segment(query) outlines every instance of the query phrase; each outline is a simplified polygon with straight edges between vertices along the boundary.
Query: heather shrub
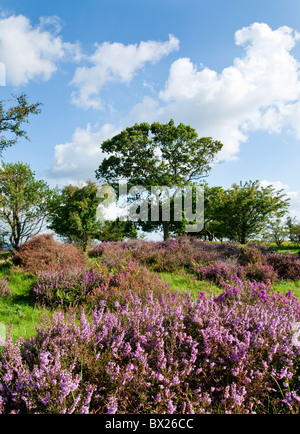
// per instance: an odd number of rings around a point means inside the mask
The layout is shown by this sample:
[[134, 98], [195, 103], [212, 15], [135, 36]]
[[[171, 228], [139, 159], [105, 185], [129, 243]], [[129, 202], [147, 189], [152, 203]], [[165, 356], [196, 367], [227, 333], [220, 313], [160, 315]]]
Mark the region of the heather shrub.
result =
[[170, 285], [160, 280], [159, 276], [149, 270], [144, 266], [140, 265], [137, 261], [129, 261], [127, 264], [121, 267], [113, 274], [109, 274], [107, 287], [105, 287], [105, 292], [101, 286], [95, 289], [89, 296], [87, 300], [90, 304], [95, 305], [104, 299], [111, 308], [115, 302], [120, 303], [130, 302], [130, 300], [132, 293], [144, 300], [151, 293], [154, 298], [160, 299], [170, 292]]
[[104, 263], [113, 268], [118, 265], [123, 264], [131, 258], [150, 268], [154, 271], [159, 272], [165, 271], [172, 272], [184, 269], [191, 270], [194, 263], [203, 264], [216, 258], [217, 256], [213, 249], [207, 249], [207, 246], [201, 241], [197, 243], [192, 242], [192, 237], [182, 237], [178, 239], [171, 239], [161, 242], [134, 240], [129, 240], [126, 242], [112, 242], [100, 244], [92, 249], [89, 253], [90, 257], [98, 258]]
[[57, 267], [82, 266], [86, 264], [86, 255], [73, 244], [66, 244], [59, 242], [54, 239], [52, 234], [44, 234], [42, 235], [30, 237], [29, 241], [24, 243], [14, 252], [12, 260], [15, 265], [19, 265], [21, 269], [36, 275], [41, 271], [49, 271]]
[[242, 266], [243, 265], [258, 263], [265, 263], [265, 259], [263, 255], [260, 250], [256, 247], [254, 246], [244, 245], [240, 247], [239, 258], [239, 262]]
[[223, 281], [227, 281], [231, 279], [234, 274], [240, 277], [245, 277], [245, 271], [244, 267], [240, 266], [239, 264], [235, 264], [225, 263], [219, 260], [212, 263], [204, 265], [199, 267], [195, 267], [194, 270], [197, 275], [198, 279], [202, 279], [211, 281], [218, 285], [222, 283]]
[[60, 268], [46, 272], [40, 273], [34, 286], [33, 291], [35, 295], [36, 301], [52, 308], [58, 307], [75, 306], [85, 301], [87, 296], [93, 292], [97, 288], [101, 288], [101, 291], [105, 291], [109, 284], [109, 274], [105, 274], [98, 268], [89, 269], [85, 267], [75, 267], [71, 268]]
[[88, 253], [89, 257], [96, 258], [111, 269], [114, 269], [126, 264], [132, 257], [131, 253], [125, 246], [125, 242], [104, 242], [96, 246]]
[[114, 273], [108, 270], [109, 268], [100, 263], [98, 267], [89, 268], [85, 267], [81, 267], [57, 269], [47, 272], [41, 273], [38, 277], [33, 290], [37, 301], [42, 304], [52, 307], [62, 307], [77, 306], [83, 303], [93, 306], [104, 299], [110, 307], [114, 306], [114, 301], [125, 302], [131, 291], [142, 297], [146, 297], [151, 290], [155, 297], [160, 298], [169, 291], [169, 285], [161, 281], [158, 276], [152, 273], [144, 266], [140, 266], [137, 262], [130, 261], [124, 266], [120, 266]]
[[262, 296], [263, 288], [254, 283], [241, 283], [232, 284], [231, 292], [236, 286], [236, 294], [218, 299], [199, 293], [198, 300], [170, 295], [159, 300], [150, 294], [144, 300], [132, 294], [131, 303], [116, 304], [114, 312], [105, 309], [104, 302], [95, 309], [90, 319], [82, 310], [80, 317], [73, 315], [67, 319], [61, 312], [40, 326], [35, 337], [26, 342], [13, 343], [9, 337], [0, 357], [0, 413], [52, 413], [109, 413], [183, 414], [200, 413], [273, 413], [299, 412], [300, 389], [299, 385], [300, 365], [300, 348], [294, 332], [295, 323], [299, 321], [299, 303], [291, 294]]
[[288, 280], [300, 280], [300, 258], [295, 255], [288, 254], [272, 253], [268, 253], [264, 256], [266, 256], [266, 263], [274, 268], [278, 275], [279, 279]]
[[231, 280], [235, 276], [245, 280], [264, 282], [269, 282], [275, 283], [278, 279], [277, 273], [272, 266], [260, 262], [254, 263], [249, 263], [244, 266], [231, 262], [216, 261], [199, 267], [195, 267], [194, 270], [198, 278], [211, 281], [218, 285]]
[[278, 279], [278, 275], [277, 271], [275, 271], [273, 267], [267, 264], [262, 264], [261, 262], [258, 262], [254, 263], [250, 263], [244, 266], [244, 272], [245, 278], [251, 280], [251, 281], [266, 282], [270, 281], [270, 282], [274, 283], [279, 280]]

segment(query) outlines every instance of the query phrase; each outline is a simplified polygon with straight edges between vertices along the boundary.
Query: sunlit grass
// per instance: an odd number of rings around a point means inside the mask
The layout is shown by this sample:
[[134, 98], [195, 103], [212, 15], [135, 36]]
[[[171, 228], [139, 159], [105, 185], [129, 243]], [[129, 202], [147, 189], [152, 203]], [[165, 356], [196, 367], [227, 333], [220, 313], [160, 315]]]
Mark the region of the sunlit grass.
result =
[[0, 275], [8, 279], [12, 296], [9, 298], [0, 298], [0, 322], [2, 325], [1, 330], [5, 329], [5, 331], [11, 330], [11, 335], [14, 340], [20, 337], [28, 338], [35, 335], [36, 331], [36, 326], [41, 322], [42, 316], [50, 316], [49, 310], [35, 305], [32, 293], [32, 286], [34, 282], [34, 277], [28, 274], [16, 271], [11, 272], [9, 264], [1, 264]]
[[282, 281], [274, 285], [273, 286], [274, 290], [278, 291], [284, 294], [291, 290], [294, 294], [300, 301], [300, 280], [296, 281]]
[[163, 281], [168, 283], [173, 289], [177, 289], [182, 292], [190, 292], [195, 295], [200, 291], [209, 294], [213, 293], [215, 295], [219, 294], [224, 291], [218, 287], [211, 282], [196, 279], [193, 275], [186, 273], [184, 271], [180, 273], [176, 273], [164, 272], [158, 273], [159, 276]]

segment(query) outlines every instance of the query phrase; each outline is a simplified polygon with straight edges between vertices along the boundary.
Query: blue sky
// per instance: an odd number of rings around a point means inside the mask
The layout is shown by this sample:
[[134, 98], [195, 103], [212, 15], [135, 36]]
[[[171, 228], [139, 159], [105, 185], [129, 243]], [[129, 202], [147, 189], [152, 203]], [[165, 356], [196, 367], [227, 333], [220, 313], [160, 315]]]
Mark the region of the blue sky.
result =
[[1, 99], [8, 99], [11, 94], [26, 93], [31, 101], [42, 101], [42, 114], [32, 117], [27, 129], [31, 142], [21, 141], [3, 154], [4, 161], [25, 161], [52, 186], [92, 179], [101, 161], [100, 143], [135, 122], [166, 122], [170, 119], [188, 124], [195, 128], [200, 136], [210, 136], [225, 144], [220, 158], [224, 162], [214, 167], [207, 181], [211, 185], [220, 185], [226, 188], [239, 181], [257, 180], [283, 188], [291, 198], [291, 212], [300, 219], [299, 147], [300, 143], [300, 0], [264, 0], [247, 2], [242, 0], [94, 0], [76, 1], [0, 0], [0, 61], [6, 66], [6, 86], [0, 87]]

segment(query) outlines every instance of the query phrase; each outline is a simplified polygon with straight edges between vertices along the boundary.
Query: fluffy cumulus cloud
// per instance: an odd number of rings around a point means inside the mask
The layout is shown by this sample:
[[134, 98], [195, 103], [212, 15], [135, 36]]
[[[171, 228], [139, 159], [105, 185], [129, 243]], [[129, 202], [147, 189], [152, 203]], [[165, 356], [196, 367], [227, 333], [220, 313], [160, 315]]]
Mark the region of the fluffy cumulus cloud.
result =
[[104, 156], [100, 149], [100, 144], [105, 140], [110, 138], [119, 132], [110, 124], [106, 124], [99, 129], [92, 128], [92, 127], [89, 123], [86, 128], [77, 128], [74, 133], [70, 142], [56, 145], [55, 148], [54, 161], [51, 169], [47, 174], [48, 177], [55, 178], [72, 182], [85, 181], [89, 179], [93, 179], [95, 172]]
[[[191, 59], [185, 57], [179, 58], [171, 64], [169, 74], [161, 91], [155, 96], [145, 96], [131, 111], [126, 118], [119, 121], [119, 125], [127, 126], [144, 121], [151, 122], [155, 121], [166, 122], [173, 118], [176, 123], [182, 122], [193, 126], [201, 136], [210, 136], [223, 142], [224, 148], [218, 157], [226, 162], [237, 158], [241, 144], [246, 142], [252, 131], [266, 131], [270, 133], [279, 133], [286, 127], [300, 139], [300, 89], [299, 64], [292, 51], [300, 39], [299, 34], [289, 27], [281, 27], [274, 30], [264, 23], [255, 23], [239, 30], [235, 33], [235, 43], [242, 48], [242, 54], [233, 60], [230, 65], [219, 72], [193, 63]], [[96, 46], [94, 54], [88, 58], [91, 66], [77, 68], [72, 84], [78, 88], [73, 95], [73, 101], [82, 107], [101, 108], [101, 90], [107, 82], [119, 82], [128, 83], [147, 62], [154, 62], [178, 48], [179, 42], [175, 37], [170, 35], [167, 42], [148, 41], [135, 45], [125, 45], [118, 43], [105, 43]], [[56, 146], [54, 169], [56, 174], [67, 170], [74, 171], [82, 165], [87, 168], [94, 166], [95, 135], [88, 129], [76, 131], [71, 142]], [[85, 145], [79, 144], [85, 135]], [[115, 129], [110, 125], [110, 133]], [[295, 191], [294, 198], [298, 197]]]
[[56, 71], [58, 62], [69, 57], [73, 59], [80, 57], [80, 51], [77, 45], [65, 42], [62, 39], [58, 34], [61, 28], [59, 18], [55, 17], [47, 17], [41, 18], [40, 22], [37, 26], [33, 26], [28, 18], [22, 15], [0, 18], [0, 60], [5, 66], [7, 83], [16, 86], [26, 85], [30, 80], [39, 79], [44, 81], [49, 80]]
[[229, 161], [236, 158], [240, 148], [240, 144], [246, 141], [251, 131], [260, 130], [276, 133], [280, 132], [285, 127], [292, 128], [300, 139], [300, 125], [299, 121], [300, 109], [300, 95], [299, 64], [291, 52], [299, 39], [299, 34], [288, 27], [281, 27], [274, 31], [265, 23], [255, 23], [238, 31], [235, 35], [235, 43], [243, 48], [243, 55], [235, 59], [230, 66], [225, 68], [219, 73], [206, 67], [194, 65], [190, 58], [180, 58], [171, 65], [169, 76], [157, 99], [152, 99], [147, 98], [137, 106], [133, 108], [130, 119], [161, 119], [166, 120], [172, 117], [175, 121], [189, 123], [203, 136], [211, 136], [222, 141], [224, 146], [219, 158]]
[[173, 35], [169, 35], [169, 40], [165, 42], [153, 41], [143, 41], [138, 44], [125, 45], [117, 42], [113, 43], [105, 42], [100, 45], [96, 44], [95, 52], [87, 59], [91, 66], [77, 67], [72, 83], [77, 89], [72, 95], [72, 101], [79, 106], [85, 108], [101, 108], [101, 103], [100, 92], [104, 85], [109, 82], [118, 82], [127, 83], [131, 81], [138, 70], [142, 69], [147, 62], [156, 63], [163, 57], [178, 49], [179, 45], [179, 41]]

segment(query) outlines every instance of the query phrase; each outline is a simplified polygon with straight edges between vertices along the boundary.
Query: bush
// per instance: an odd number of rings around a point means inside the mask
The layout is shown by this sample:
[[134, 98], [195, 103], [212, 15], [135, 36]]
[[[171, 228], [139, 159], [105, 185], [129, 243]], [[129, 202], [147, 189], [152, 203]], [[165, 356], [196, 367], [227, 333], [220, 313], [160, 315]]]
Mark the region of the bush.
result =
[[94, 306], [104, 299], [110, 307], [114, 306], [115, 301], [122, 302], [126, 302], [132, 291], [143, 298], [151, 291], [156, 298], [160, 298], [169, 291], [169, 285], [161, 281], [158, 276], [152, 273], [144, 267], [140, 266], [137, 262], [130, 261], [125, 266], [121, 267], [114, 273], [110, 272], [108, 268], [101, 265], [90, 269], [77, 267], [68, 269], [64, 268], [42, 273], [38, 276], [37, 281], [33, 290], [37, 301], [50, 307], [55, 307], [59, 306], [63, 307], [76, 306], [85, 302], [87, 306]]
[[132, 258], [132, 254], [130, 252], [126, 247], [125, 243], [116, 241], [117, 242], [104, 242], [94, 247], [88, 254], [89, 257], [99, 259], [101, 263], [105, 265], [110, 269], [116, 269], [125, 264]]
[[100, 287], [103, 292], [109, 286], [109, 280], [108, 276], [95, 269], [91, 269], [76, 267], [75, 268], [65, 269], [67, 268], [53, 270], [46, 272], [40, 273], [38, 277], [37, 282], [34, 286], [33, 291], [38, 302], [53, 308], [60, 306], [76, 306], [86, 300], [86, 297], [93, 292], [96, 288]]
[[273, 267], [267, 264], [263, 264], [260, 262], [256, 262], [258, 263], [248, 263], [250, 264], [244, 266], [244, 270], [245, 278], [251, 280], [251, 281], [255, 281], [267, 283], [269, 280], [272, 284], [278, 281], [278, 275], [277, 271], [275, 271]]
[[51, 234], [42, 234], [44, 235], [34, 236], [24, 243], [15, 251], [14, 251], [12, 259], [15, 265], [20, 266], [23, 270], [31, 273], [35, 275], [39, 274], [42, 271], [49, 271], [58, 267], [83, 266], [86, 264], [86, 257], [83, 252], [78, 249], [74, 244], [65, 244], [54, 240], [53, 235]]
[[293, 330], [295, 322], [299, 321], [299, 302], [290, 294], [284, 295], [268, 293], [262, 284], [235, 282], [224, 292], [228, 295], [216, 299], [200, 293], [196, 301], [189, 298], [171, 295], [159, 301], [150, 294], [143, 300], [133, 295], [130, 304], [116, 305], [114, 313], [105, 309], [104, 302], [94, 310], [93, 316], [89, 321], [83, 310], [79, 318], [74, 315], [67, 319], [61, 312], [38, 328], [36, 337], [26, 342], [20, 341], [14, 344], [9, 336], [0, 356], [0, 412], [25, 414], [64, 413], [182, 414], [187, 413], [276, 413], [299, 412], [300, 389], [299, 385], [300, 363], [300, 349]]
[[265, 263], [265, 259], [263, 255], [260, 250], [256, 247], [254, 246], [244, 245], [240, 247], [239, 259], [239, 263], [242, 265], [252, 264], [257, 263]]
[[279, 279], [288, 280], [300, 280], [300, 258], [295, 255], [288, 254], [272, 253], [266, 253], [266, 263], [273, 267], [276, 272], [277, 272]]

